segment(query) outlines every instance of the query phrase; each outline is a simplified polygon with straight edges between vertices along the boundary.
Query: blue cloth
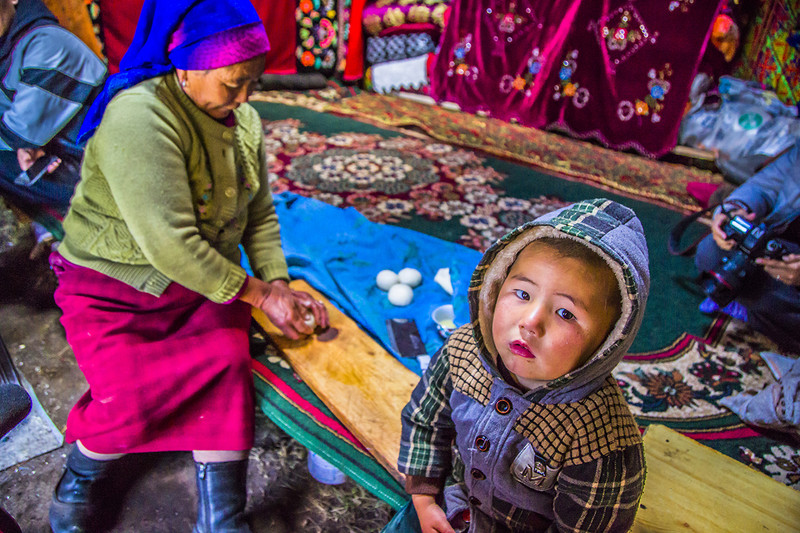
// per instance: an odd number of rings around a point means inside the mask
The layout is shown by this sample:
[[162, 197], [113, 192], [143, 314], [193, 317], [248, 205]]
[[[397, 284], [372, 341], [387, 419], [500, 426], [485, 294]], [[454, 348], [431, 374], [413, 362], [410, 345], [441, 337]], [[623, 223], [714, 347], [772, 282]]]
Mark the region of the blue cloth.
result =
[[184, 28], [187, 33], [185, 43], [195, 43], [223, 30], [257, 22], [261, 23], [260, 17], [249, 0], [145, 0], [132, 42], [120, 63], [120, 72], [109, 77], [103, 89], [89, 109], [79, 135], [79, 142], [85, 142], [98, 127], [107, 106], [116, 93], [146, 80], [165, 74], [174, 68], [168, 56], [168, 47], [173, 33], [182, 21], [187, 18]]
[[[353, 208], [341, 209], [316, 200], [286, 192], [274, 196], [274, 201], [281, 227], [281, 238], [291, 277], [302, 279], [324, 294], [342, 311], [354, 320], [411, 370], [421, 375], [419, 363], [414, 359], [399, 356], [392, 348], [385, 321], [392, 318], [409, 318], [414, 319], [430, 356], [441, 347], [444, 340], [439, 334], [431, 317], [432, 310], [444, 304], [454, 304], [456, 326], [469, 321], [466, 295], [472, 273], [481, 257], [480, 253], [466, 247], [403, 228], [371, 222]], [[397, 308], [387, 301], [387, 293], [376, 286], [375, 277], [380, 270], [388, 269], [396, 272], [405, 267], [415, 268], [421, 272], [423, 281], [414, 291], [414, 297], [410, 305]], [[454, 291], [453, 297], [444, 291], [434, 280], [437, 270], [449, 267]]]

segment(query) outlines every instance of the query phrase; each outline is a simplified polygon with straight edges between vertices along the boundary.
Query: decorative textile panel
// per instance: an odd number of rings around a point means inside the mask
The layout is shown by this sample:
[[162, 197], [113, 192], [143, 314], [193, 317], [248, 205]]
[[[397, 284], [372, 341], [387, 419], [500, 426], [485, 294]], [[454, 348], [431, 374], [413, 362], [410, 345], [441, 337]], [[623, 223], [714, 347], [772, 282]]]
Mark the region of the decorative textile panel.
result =
[[451, 0], [388, 0], [367, 1], [363, 11], [362, 21], [366, 32], [371, 35], [379, 35], [385, 29], [403, 25], [409, 23], [432, 23], [442, 29], [445, 24], [445, 13]]
[[435, 51], [436, 43], [433, 36], [428, 33], [414, 33], [391, 35], [385, 37], [377, 36], [371, 36], [367, 38], [366, 55], [366, 62], [374, 64], [416, 57]]
[[764, 1], [744, 40], [741, 63], [734, 74], [741, 79], [756, 80], [766, 87], [775, 91], [782, 102], [791, 105], [800, 104], [800, 52], [787, 42], [797, 31], [797, 26], [800, 19], [800, 0], [786, 0], [782, 1]]
[[365, 36], [370, 35], [374, 36], [383, 35], [385, 31], [407, 25], [418, 24], [431, 24], [437, 28], [445, 28], [447, 15], [451, 0], [347, 0], [351, 3], [350, 16], [352, 23], [347, 42], [346, 59], [343, 78], [348, 81], [353, 81], [361, 79], [364, 73], [364, 58]]
[[455, 0], [431, 77], [431, 95], [438, 101], [453, 101], [469, 112], [487, 112], [493, 117], [537, 128], [561, 129], [581, 138], [595, 138], [610, 147], [620, 149], [632, 148], [655, 158], [669, 151], [675, 146], [690, 87], [707, 44], [713, 21], [722, 0], [699, 2], [692, 0], [605, 1]]
[[296, 10], [297, 26], [297, 43], [295, 52], [297, 60], [297, 72], [320, 72], [329, 76], [333, 73], [337, 66], [338, 32], [338, 20], [337, 0], [300, 0]]

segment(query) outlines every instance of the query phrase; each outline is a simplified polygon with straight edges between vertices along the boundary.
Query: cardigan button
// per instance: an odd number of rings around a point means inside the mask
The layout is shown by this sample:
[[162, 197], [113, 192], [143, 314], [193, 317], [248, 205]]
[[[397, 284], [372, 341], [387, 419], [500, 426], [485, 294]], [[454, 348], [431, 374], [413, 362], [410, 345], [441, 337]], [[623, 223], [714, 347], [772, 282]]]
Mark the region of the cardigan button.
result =
[[224, 193], [227, 198], [233, 198], [236, 194], [236, 189], [232, 187], [226, 188]]
[[470, 496], [468, 500], [470, 504], [477, 507], [481, 505], [481, 503], [479, 499], [474, 496]]
[[480, 481], [481, 480], [486, 480], [486, 476], [481, 470], [474, 468], [471, 470], [471, 474], [473, 478]]
[[226, 131], [224, 132], [223, 132], [222, 136], [225, 141], [231, 141], [233, 136], [231, 132]]
[[512, 406], [509, 400], [505, 398], [501, 398], [496, 402], [495, 407], [496, 411], [501, 415], [505, 415], [511, 412]]
[[475, 446], [479, 452], [487, 452], [490, 447], [490, 443], [489, 439], [482, 435], [475, 438]]

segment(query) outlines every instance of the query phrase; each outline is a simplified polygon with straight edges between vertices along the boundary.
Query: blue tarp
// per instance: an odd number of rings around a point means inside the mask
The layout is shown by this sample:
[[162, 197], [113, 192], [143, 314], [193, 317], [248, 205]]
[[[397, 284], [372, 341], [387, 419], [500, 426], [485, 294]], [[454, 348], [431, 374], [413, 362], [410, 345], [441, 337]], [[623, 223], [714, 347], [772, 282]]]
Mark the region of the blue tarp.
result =
[[[429, 354], [433, 354], [444, 343], [431, 317], [432, 310], [444, 304], [453, 304], [456, 326], [468, 322], [467, 291], [472, 273], [481, 257], [480, 253], [464, 246], [439, 239], [408, 229], [371, 222], [353, 208], [340, 209], [320, 201], [286, 192], [273, 196], [280, 223], [282, 243], [289, 267], [290, 276], [294, 279], [303, 279], [323, 294], [391, 352], [409, 369], [420, 375], [419, 363], [414, 359], [399, 356], [392, 348], [386, 325], [386, 319], [399, 318], [414, 319]], [[376, 274], [385, 268], [396, 272], [406, 267], [416, 268], [422, 275], [423, 283], [414, 290], [414, 298], [409, 306], [397, 307], [389, 303], [386, 292], [379, 289], [375, 283]], [[449, 268], [454, 292], [452, 297], [433, 279], [440, 268]]]

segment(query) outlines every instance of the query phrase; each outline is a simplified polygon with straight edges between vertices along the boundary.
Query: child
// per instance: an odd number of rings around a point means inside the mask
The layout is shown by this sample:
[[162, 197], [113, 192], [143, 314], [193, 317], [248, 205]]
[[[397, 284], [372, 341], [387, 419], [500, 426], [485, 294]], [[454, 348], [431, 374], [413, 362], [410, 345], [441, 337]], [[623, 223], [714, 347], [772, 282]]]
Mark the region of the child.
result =
[[611, 372], [629, 348], [640, 325], [649, 288], [648, 254], [641, 223], [630, 209], [604, 198], [577, 203], [539, 218], [509, 233], [487, 251], [472, 277], [469, 294], [472, 323], [457, 329], [434, 357], [402, 413], [403, 427], [399, 466], [424, 533], [511, 531], [627, 531], [632, 526], [644, 485], [645, 469], [641, 435]]

